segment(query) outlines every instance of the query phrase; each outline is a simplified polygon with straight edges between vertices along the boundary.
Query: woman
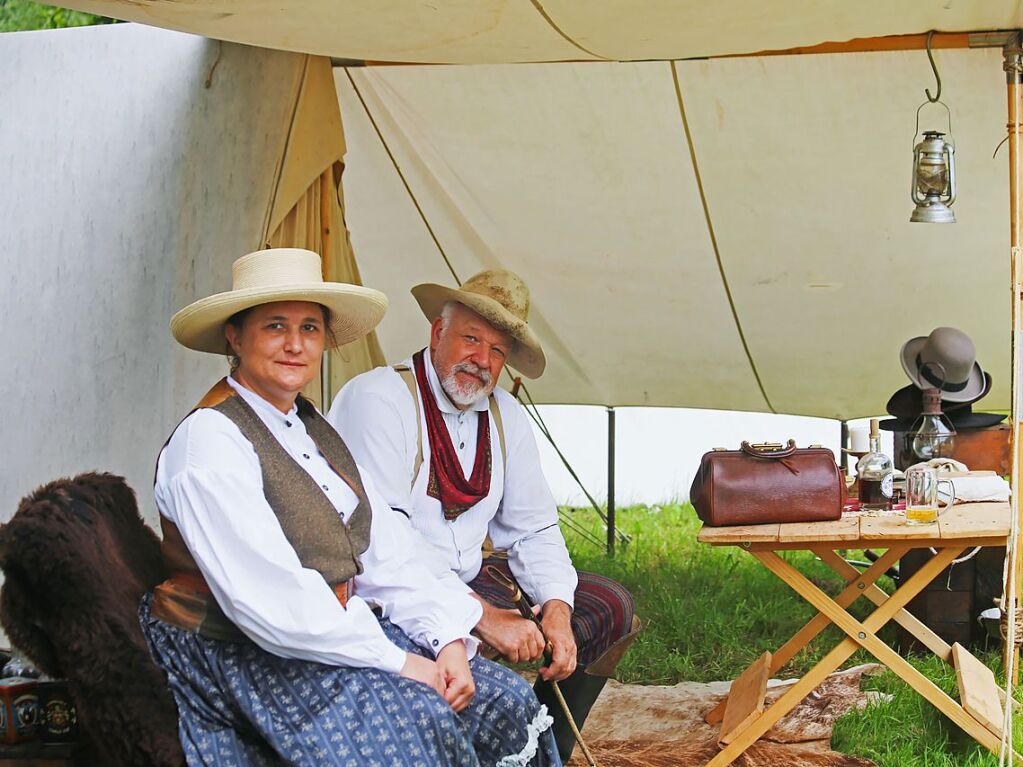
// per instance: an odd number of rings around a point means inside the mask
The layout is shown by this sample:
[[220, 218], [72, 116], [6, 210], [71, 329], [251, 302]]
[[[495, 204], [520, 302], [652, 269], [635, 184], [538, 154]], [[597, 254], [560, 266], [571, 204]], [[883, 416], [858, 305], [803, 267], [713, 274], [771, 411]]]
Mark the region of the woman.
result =
[[474, 656], [478, 642], [470, 634], [481, 608], [467, 593], [448, 590], [415, 561], [412, 543], [398, 513], [387, 507], [355, 464], [341, 438], [298, 392], [318, 376], [322, 350], [362, 337], [378, 323], [387, 305], [382, 293], [357, 286], [322, 282], [319, 256], [306, 250], [277, 249], [252, 253], [234, 262], [234, 290], [205, 298], [179, 311], [170, 322], [174, 338], [190, 349], [232, 355], [232, 370], [179, 425], [160, 454], [154, 490], [164, 532], [163, 557], [171, 576], [142, 601], [140, 618], [155, 659], [165, 670], [179, 709], [179, 733], [190, 765], [293, 764], [300, 765], [558, 765], [547, 714], [524, 681], [506, 669]]

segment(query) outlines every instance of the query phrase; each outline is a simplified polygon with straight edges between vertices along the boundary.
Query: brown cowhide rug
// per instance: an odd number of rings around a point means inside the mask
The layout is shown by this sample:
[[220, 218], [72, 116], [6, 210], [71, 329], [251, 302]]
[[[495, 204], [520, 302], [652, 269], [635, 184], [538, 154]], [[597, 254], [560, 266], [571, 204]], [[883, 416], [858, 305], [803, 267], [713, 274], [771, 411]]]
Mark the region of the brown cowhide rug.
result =
[[[726, 695], [730, 682], [683, 683], [673, 686], [625, 685], [610, 681], [586, 722], [583, 734], [599, 767], [703, 767], [718, 751], [719, 725], [709, 726], [702, 717]], [[867, 705], [871, 694], [860, 691], [862, 675], [881, 669], [875, 664], [867, 664], [831, 675], [795, 709], [732, 764], [738, 767], [873, 767], [874, 763], [863, 758], [844, 755], [830, 750], [830, 739], [835, 720], [847, 711]], [[765, 704], [770, 705], [792, 682], [771, 680]], [[584, 767], [586, 762], [578, 746], [568, 766]]]

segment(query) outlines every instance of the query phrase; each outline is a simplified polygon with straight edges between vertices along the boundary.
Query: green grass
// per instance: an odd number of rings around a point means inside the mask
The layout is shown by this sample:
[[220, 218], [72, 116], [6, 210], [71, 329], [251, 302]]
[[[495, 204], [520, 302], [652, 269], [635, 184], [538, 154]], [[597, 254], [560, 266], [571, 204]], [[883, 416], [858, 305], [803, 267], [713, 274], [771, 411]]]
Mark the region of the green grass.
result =
[[112, 23], [113, 19], [59, 7], [38, 4], [29, 0], [0, 0], [0, 32], [5, 32], [63, 28], [68, 27]]
[[[689, 505], [637, 506], [617, 511], [618, 526], [631, 537], [631, 542], [613, 558], [567, 528], [565, 533], [576, 567], [612, 576], [633, 593], [646, 627], [618, 669], [621, 682], [670, 685], [682, 681], [707, 681], [733, 679], [764, 651], [774, 651], [815, 614], [814, 610], [751, 556], [735, 547], [710, 547], [695, 541], [701, 523]], [[892, 699], [849, 714], [837, 722], [832, 743], [836, 750], [873, 759], [881, 767], [995, 767], [999, 760], [955, 727], [890, 671], [864, 679], [864, 687], [892, 695]], [[807, 671], [836, 644], [842, 634], [831, 626], [778, 673], [779, 677], [795, 677]], [[786, 552], [782, 555], [826, 592], [834, 596], [844, 584], [834, 572], [807, 552]], [[909, 661], [952, 696], [957, 697], [954, 670], [934, 657], [912, 657]], [[602, 537], [603, 531], [592, 509], [567, 510], [575, 521]], [[995, 671], [1001, 683], [1000, 653], [994, 649], [976, 654]], [[875, 661], [866, 652], [858, 652], [844, 666]], [[861, 619], [871, 610], [861, 599], [850, 610]], [[881, 637], [891, 644], [894, 639], [894, 625], [882, 630]], [[878, 585], [890, 592], [893, 585], [882, 578]], [[1023, 731], [1017, 722], [1017, 743], [1023, 743]]]

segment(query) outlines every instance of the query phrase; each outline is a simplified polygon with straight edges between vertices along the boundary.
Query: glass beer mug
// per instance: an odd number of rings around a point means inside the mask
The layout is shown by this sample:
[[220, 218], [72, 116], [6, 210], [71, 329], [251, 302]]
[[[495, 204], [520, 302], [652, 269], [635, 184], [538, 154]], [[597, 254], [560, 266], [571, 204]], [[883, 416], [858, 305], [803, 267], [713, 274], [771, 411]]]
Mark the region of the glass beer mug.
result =
[[[911, 525], [922, 525], [935, 523], [940, 515], [955, 503], [954, 483], [947, 479], [938, 479], [936, 469], [925, 466], [910, 468], [906, 473], [906, 499], [905, 522]], [[949, 486], [948, 500], [939, 507], [939, 485], [943, 483]]]

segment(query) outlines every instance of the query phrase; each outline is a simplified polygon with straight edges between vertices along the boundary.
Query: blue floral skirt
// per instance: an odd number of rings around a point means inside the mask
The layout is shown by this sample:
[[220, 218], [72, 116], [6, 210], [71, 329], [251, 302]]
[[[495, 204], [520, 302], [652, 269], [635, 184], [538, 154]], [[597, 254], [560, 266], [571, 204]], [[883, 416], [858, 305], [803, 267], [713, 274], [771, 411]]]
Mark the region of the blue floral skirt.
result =
[[[381, 670], [332, 666], [274, 656], [251, 642], [226, 642], [204, 638], [160, 621], [150, 614], [150, 595], [140, 604], [140, 621], [154, 659], [165, 671], [179, 711], [179, 733], [189, 766], [240, 767], [247, 765], [300, 765], [304, 767], [475, 767], [479, 765], [505, 767], [560, 765], [546, 709], [539, 704], [528, 684], [514, 672], [477, 656], [470, 663], [477, 691], [470, 705], [457, 715], [430, 686]], [[388, 620], [379, 619], [386, 636], [405, 651], [432, 658]]]

